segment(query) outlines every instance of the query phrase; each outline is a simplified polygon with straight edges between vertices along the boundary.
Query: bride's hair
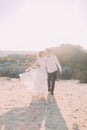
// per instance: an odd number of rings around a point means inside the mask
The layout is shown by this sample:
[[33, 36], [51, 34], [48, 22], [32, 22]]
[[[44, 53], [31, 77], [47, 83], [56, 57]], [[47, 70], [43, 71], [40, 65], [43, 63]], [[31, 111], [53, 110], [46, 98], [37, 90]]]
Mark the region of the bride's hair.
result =
[[44, 51], [40, 51], [38, 54], [39, 57], [42, 57], [44, 53]]

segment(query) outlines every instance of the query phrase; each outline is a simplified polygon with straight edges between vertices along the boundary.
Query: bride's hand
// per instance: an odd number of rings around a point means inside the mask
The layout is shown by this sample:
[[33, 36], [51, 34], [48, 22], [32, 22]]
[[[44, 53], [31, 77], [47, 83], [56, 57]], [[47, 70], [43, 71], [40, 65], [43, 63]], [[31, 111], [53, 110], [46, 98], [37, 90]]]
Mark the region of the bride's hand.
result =
[[25, 72], [29, 72], [30, 70], [31, 69], [27, 69], [26, 71], [25, 69]]
[[31, 69], [31, 67], [27, 69], [26, 68], [25, 72], [29, 72]]
[[32, 69], [36, 69], [41, 67], [39, 65], [35, 65], [35, 67], [34, 65]]
[[35, 66], [38, 68], [42, 67], [38, 64]]

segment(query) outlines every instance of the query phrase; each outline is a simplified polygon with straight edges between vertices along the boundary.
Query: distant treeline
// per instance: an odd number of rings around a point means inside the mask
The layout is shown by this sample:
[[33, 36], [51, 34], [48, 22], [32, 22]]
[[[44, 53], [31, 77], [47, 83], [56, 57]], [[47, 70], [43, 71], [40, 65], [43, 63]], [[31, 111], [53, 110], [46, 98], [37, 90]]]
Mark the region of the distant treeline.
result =
[[25, 55], [13, 54], [11, 55], [9, 55], [5, 57], [0, 57], [0, 74], [1, 78], [2, 76], [14, 78], [18, 78], [20, 73], [23, 73], [25, 70], [26, 69], [31, 66], [34, 62], [36, 58], [36, 54]]
[[[82, 48], [81, 46], [77, 45], [65, 44], [63, 44], [57, 47], [51, 48], [52, 52], [57, 56], [63, 68], [63, 73], [60, 77], [60, 75], [58, 76], [62, 79], [75, 79], [80, 80], [81, 83], [87, 83], [87, 51]], [[24, 72], [26, 68], [27, 68], [33, 64], [36, 58], [36, 54], [23, 55], [15, 54], [11, 54], [13, 55], [9, 55], [5, 57], [0, 57], [0, 76], [10, 77], [14, 78], [14, 77], [18, 78], [20, 73]]]
[[84, 49], [80, 46], [78, 45], [65, 44], [63, 44], [58, 47], [56, 47], [52, 48], [53, 54], [54, 52], [57, 56], [62, 65], [63, 69], [63, 75], [59, 77], [61, 77], [63, 79], [75, 79], [80, 80], [81, 83], [87, 83], [87, 52], [86, 50], [82, 50]]

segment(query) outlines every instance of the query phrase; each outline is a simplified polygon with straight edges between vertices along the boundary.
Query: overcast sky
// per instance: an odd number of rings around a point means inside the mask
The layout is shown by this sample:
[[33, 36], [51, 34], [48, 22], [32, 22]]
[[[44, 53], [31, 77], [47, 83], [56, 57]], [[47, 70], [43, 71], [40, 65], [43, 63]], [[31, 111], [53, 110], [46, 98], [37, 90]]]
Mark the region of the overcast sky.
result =
[[87, 0], [0, 0], [0, 50], [38, 50], [43, 49], [47, 47], [56, 46], [62, 43], [67, 43], [78, 44], [82, 46], [87, 48]]

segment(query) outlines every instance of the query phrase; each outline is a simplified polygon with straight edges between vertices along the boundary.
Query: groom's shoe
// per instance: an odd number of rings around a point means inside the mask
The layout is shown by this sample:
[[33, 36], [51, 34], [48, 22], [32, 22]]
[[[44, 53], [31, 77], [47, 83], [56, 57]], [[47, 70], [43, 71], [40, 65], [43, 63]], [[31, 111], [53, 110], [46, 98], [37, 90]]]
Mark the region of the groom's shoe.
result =
[[51, 91], [51, 95], [54, 95], [53, 91]]
[[50, 89], [48, 89], [48, 92], [50, 92]]

